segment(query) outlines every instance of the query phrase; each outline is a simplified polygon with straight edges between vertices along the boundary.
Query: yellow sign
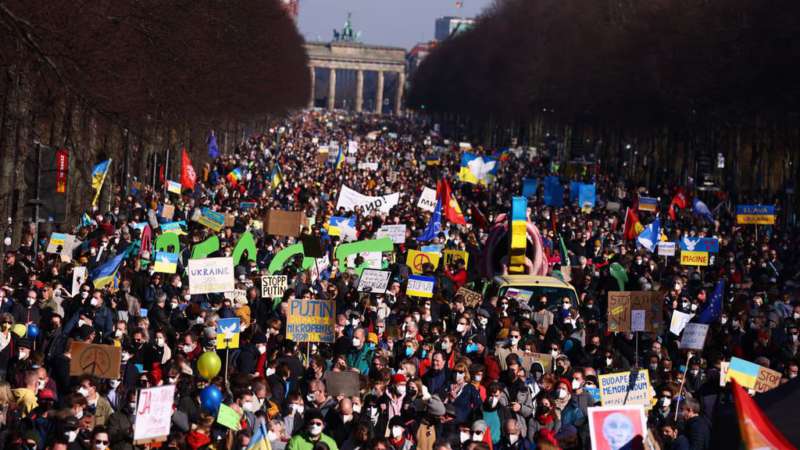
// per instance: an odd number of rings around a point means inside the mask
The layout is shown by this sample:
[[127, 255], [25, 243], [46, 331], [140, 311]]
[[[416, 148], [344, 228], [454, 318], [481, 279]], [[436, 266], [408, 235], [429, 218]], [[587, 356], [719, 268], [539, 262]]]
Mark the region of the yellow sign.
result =
[[709, 252], [691, 251], [681, 251], [680, 256], [680, 265], [703, 266], [709, 266]]
[[454, 250], [448, 249], [443, 252], [445, 260], [445, 265], [449, 266], [459, 259], [464, 260], [465, 268], [468, 267], [469, 253], [465, 251], [459, 250]]
[[435, 270], [438, 266], [441, 255], [435, 252], [423, 252], [415, 250], [409, 250], [407, 256], [406, 264], [409, 266], [414, 274], [422, 274], [422, 269], [424, 264], [429, 263], [433, 265]]
[[744, 225], [774, 225], [776, 220], [776, 215], [763, 215], [741, 214], [736, 215], [737, 224]]

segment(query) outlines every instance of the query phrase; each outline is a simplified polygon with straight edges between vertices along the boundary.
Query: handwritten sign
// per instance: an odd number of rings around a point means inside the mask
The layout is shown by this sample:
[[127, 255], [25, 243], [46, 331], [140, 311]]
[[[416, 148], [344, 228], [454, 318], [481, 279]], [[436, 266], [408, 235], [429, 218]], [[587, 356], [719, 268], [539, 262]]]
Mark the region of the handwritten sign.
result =
[[140, 390], [136, 406], [133, 431], [134, 444], [139, 445], [149, 442], [156, 441], [162, 441], [166, 439], [170, 432], [171, 420], [171, 414], [164, 414], [165, 411], [172, 411], [176, 385], [165, 385]]
[[219, 232], [223, 227], [225, 222], [225, 218], [224, 214], [214, 211], [208, 208], [202, 208], [200, 215], [196, 219], [197, 222], [204, 226], [211, 229], [216, 232]]
[[[662, 302], [663, 294], [653, 291], [610, 291], [608, 295], [608, 306], [607, 319], [609, 332], [621, 332], [642, 331], [659, 333], [662, 325]], [[637, 312], [637, 318], [633, 317], [633, 311], [644, 311], [644, 320], [642, 321], [641, 312]]]
[[754, 389], [757, 393], [761, 393], [766, 392], [778, 386], [782, 377], [781, 373], [766, 367], [761, 366], [758, 373], [755, 384]]
[[691, 251], [681, 251], [680, 256], [680, 265], [699, 266], [709, 266], [709, 252]]
[[296, 299], [289, 302], [289, 313], [287, 318], [286, 333], [286, 338], [298, 342], [325, 342], [330, 343], [334, 342], [335, 306], [335, 301], [319, 300], [308, 300]]
[[390, 271], [377, 270], [373, 269], [364, 269], [359, 279], [358, 290], [360, 292], [385, 293], [386, 289], [388, 285], [391, 273]]
[[233, 262], [232, 258], [219, 257], [215, 258], [189, 259], [187, 268], [190, 294], [224, 293], [235, 289]]
[[89, 374], [100, 378], [113, 379], [120, 378], [121, 348], [111, 345], [90, 344], [81, 342], [73, 341], [70, 346], [70, 376], [79, 376], [85, 374]]
[[469, 255], [468, 251], [447, 249], [443, 251], [443, 255], [445, 259], [445, 265], [449, 266], [455, 263], [456, 261], [461, 260], [464, 262], [464, 268], [468, 267]]
[[433, 291], [435, 283], [435, 278], [433, 277], [420, 276], [416, 275], [410, 275], [408, 281], [406, 291], [406, 295], [427, 298], [431, 298], [433, 295]]
[[658, 256], [673, 257], [675, 256], [677, 247], [676, 243], [672, 242], [659, 242], [657, 245], [657, 252]]
[[643, 406], [647, 409], [651, 409], [653, 395], [647, 370], [639, 370], [636, 374], [633, 383], [631, 383], [631, 371], [612, 373], [613, 374], [598, 375], [601, 405], [604, 406], [639, 405]]
[[680, 349], [701, 350], [704, 348], [706, 337], [709, 327], [707, 324], [691, 323], [687, 323], [683, 331], [683, 335], [679, 347]]
[[406, 224], [401, 224], [399, 225], [385, 225], [379, 228], [376, 234], [376, 238], [381, 238], [388, 237], [392, 239], [393, 243], [398, 244], [404, 244], [406, 236]]
[[434, 212], [437, 200], [436, 190], [432, 189], [433, 188], [424, 187], [417, 204], [418, 207], [426, 211]]
[[736, 205], [736, 216], [737, 224], [750, 225], [773, 225], [776, 220], [775, 207], [772, 205]]
[[261, 277], [261, 294], [262, 298], [269, 298], [282, 297], [287, 288], [288, 284], [288, 279], [286, 275], [274, 275], [272, 276], [265, 276]]
[[469, 308], [473, 308], [479, 306], [482, 302], [482, 296], [480, 293], [461, 287], [456, 293], [457, 297], [459, 295], [463, 296], [464, 300], [465, 306]]

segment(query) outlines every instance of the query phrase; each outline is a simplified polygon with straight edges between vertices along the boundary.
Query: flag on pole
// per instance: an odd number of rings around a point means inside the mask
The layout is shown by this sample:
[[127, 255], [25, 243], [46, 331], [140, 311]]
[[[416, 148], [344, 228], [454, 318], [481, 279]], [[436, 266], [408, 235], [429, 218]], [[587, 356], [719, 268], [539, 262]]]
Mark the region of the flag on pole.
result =
[[452, 223], [465, 225], [466, 221], [458, 203], [452, 194], [452, 190], [447, 180], [442, 178], [437, 184], [437, 198], [441, 199], [444, 210], [445, 218]]
[[634, 240], [644, 229], [639, 220], [637, 215], [631, 208], [627, 208], [623, 231], [624, 239], [627, 240]]
[[212, 131], [208, 139], [208, 155], [212, 160], [216, 159], [219, 155], [219, 150], [217, 142], [216, 137], [213, 131]]
[[273, 189], [278, 187], [282, 181], [282, 175], [280, 167], [278, 163], [276, 162], [272, 169], [271, 176], [271, 185]]
[[194, 190], [196, 182], [196, 173], [192, 165], [191, 160], [185, 147], [182, 151], [182, 161], [181, 178], [180, 183], [182, 187], [187, 189]]
[[340, 169], [344, 163], [345, 159], [342, 147], [340, 144], [339, 148], [335, 163], [335, 169]]
[[660, 222], [658, 216], [654, 221], [646, 226], [642, 232], [638, 236], [636, 240], [637, 244], [638, 245], [645, 248], [650, 252], [654, 252], [660, 239]]
[[696, 322], [703, 324], [708, 324], [720, 318], [722, 309], [725, 280], [720, 280], [717, 284], [708, 304], [698, 316]]
[[94, 198], [92, 202], [92, 206], [96, 205], [101, 191], [112, 160], [109, 159], [98, 164], [93, 168], [92, 175], [92, 187], [95, 192]]
[[764, 413], [742, 387], [733, 379], [733, 393], [742, 441], [745, 449], [768, 449], [787, 450], [796, 448], [781, 434]]
[[417, 238], [418, 241], [423, 242], [427, 242], [433, 240], [440, 233], [441, 229], [441, 219], [442, 201], [440, 197], [437, 201], [436, 206], [428, 224], [422, 235]]
[[97, 289], [101, 289], [113, 282], [117, 274], [117, 271], [123, 260], [128, 256], [129, 250], [134, 247], [130, 246], [125, 250], [91, 272], [90, 277], [95, 288]]
[[249, 441], [248, 445], [245, 450], [271, 450], [271, 444], [268, 438], [268, 435], [264, 421], [259, 421], [259, 425], [253, 434]]
[[230, 182], [233, 187], [237, 186], [239, 181], [243, 178], [241, 172], [239, 168], [234, 168], [232, 171], [227, 174], [226, 179]]
[[707, 221], [711, 223], [715, 223], [714, 217], [708, 206], [698, 198], [695, 197], [693, 200], [693, 212], [694, 214], [703, 218]]
[[682, 188], [679, 188], [671, 201], [670, 206], [668, 212], [671, 220], [676, 221], [676, 213], [675, 208], [685, 209], [687, 205], [685, 195]]

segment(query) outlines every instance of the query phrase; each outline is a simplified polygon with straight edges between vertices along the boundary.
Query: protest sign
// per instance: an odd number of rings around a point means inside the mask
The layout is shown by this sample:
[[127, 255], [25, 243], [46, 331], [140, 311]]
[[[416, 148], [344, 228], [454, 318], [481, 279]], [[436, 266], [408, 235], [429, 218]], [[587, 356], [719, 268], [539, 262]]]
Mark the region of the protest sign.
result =
[[296, 237], [300, 236], [301, 229], [306, 223], [306, 217], [304, 211], [288, 211], [272, 209], [267, 214], [264, 220], [266, 234], [277, 236], [287, 236]]
[[407, 254], [406, 265], [409, 266], [414, 274], [421, 274], [423, 270], [423, 266], [427, 263], [431, 264], [435, 270], [438, 266], [441, 255], [439, 253], [429, 252], [424, 252], [413, 250], [409, 250]]
[[415, 275], [410, 275], [408, 281], [406, 291], [406, 295], [427, 298], [431, 298], [433, 295], [433, 291], [435, 283], [435, 277], [430, 277]]
[[681, 312], [682, 311], [675, 310], [672, 316], [670, 326], [670, 332], [676, 335], [680, 335], [681, 332], [689, 322], [694, 316], [694, 314], [689, 314]]
[[645, 310], [637, 309], [631, 309], [631, 331], [636, 332], [645, 332], [645, 317], [646, 315]]
[[465, 270], [468, 267], [469, 255], [468, 251], [448, 249], [443, 251], [443, 255], [445, 259], [445, 266], [449, 266], [455, 263], [459, 259], [464, 261], [464, 266]]
[[226, 213], [225, 216], [224, 226], [227, 227], [232, 227], [235, 225], [235, 221], [236, 217], [234, 215]]
[[67, 238], [67, 234], [61, 233], [52, 233], [50, 237], [46, 251], [48, 253], [56, 254], [60, 253], [64, 249]]
[[709, 237], [697, 237], [685, 236], [678, 241], [679, 248], [683, 251], [691, 251], [713, 253], [719, 253], [719, 243], [718, 239]]
[[732, 357], [725, 377], [726, 382], [732, 379], [736, 380], [742, 387], [750, 389], [754, 388], [761, 368], [761, 366], [752, 362], [736, 357]]
[[343, 208], [347, 211], [353, 211], [357, 207], [361, 207], [364, 213], [368, 213], [375, 210], [385, 213], [389, 213], [392, 207], [398, 204], [399, 200], [399, 193], [393, 193], [388, 195], [378, 196], [367, 196], [342, 184], [336, 207], [336, 209]]
[[696, 323], [687, 323], [683, 331], [683, 335], [679, 345], [679, 349], [702, 350], [704, 347], [706, 336], [708, 331], [709, 325]]
[[538, 186], [538, 179], [534, 178], [523, 178], [522, 196], [529, 199], [536, 195], [537, 190]]
[[261, 298], [271, 298], [282, 297], [288, 286], [288, 279], [286, 275], [275, 275], [271, 276], [261, 276]]
[[238, 318], [222, 318], [217, 321], [216, 332], [216, 348], [219, 350], [239, 348], [239, 337], [241, 330], [241, 320]]
[[70, 376], [79, 376], [85, 374], [107, 379], [116, 379], [120, 377], [121, 347], [117, 347], [113, 345], [90, 344], [76, 341], [72, 341], [69, 349], [70, 355], [69, 372]]
[[545, 373], [549, 373], [552, 372], [553, 366], [553, 357], [551, 354], [543, 353], [526, 353], [522, 355], [523, 367], [529, 367], [535, 363], [539, 363], [543, 368]]
[[776, 220], [775, 208], [773, 205], [736, 205], [736, 216], [737, 224], [750, 225], [774, 225]]
[[294, 299], [289, 302], [289, 310], [286, 327], [286, 338], [298, 342], [323, 342], [330, 343], [334, 342], [335, 308], [335, 302], [324, 300], [310, 300]]
[[218, 232], [223, 228], [225, 220], [224, 214], [220, 213], [204, 207], [201, 210], [200, 214], [195, 221], [206, 227], [211, 229], [216, 232]]
[[73, 268], [71, 291], [72, 296], [77, 296], [81, 285], [85, 283], [87, 279], [87, 267], [83, 266], [77, 266]]
[[169, 204], [165, 204], [161, 206], [159, 213], [159, 217], [160, 217], [166, 220], [172, 220], [174, 216], [175, 211], [175, 207]]
[[638, 209], [640, 211], [652, 212], [656, 212], [658, 204], [658, 199], [654, 197], [639, 196]]
[[709, 266], [709, 252], [692, 251], [680, 251], [680, 265], [701, 266]]
[[142, 445], [150, 442], [166, 440], [170, 432], [171, 420], [171, 414], [165, 414], [164, 411], [172, 411], [176, 385], [171, 384], [139, 390], [136, 405], [133, 432], [134, 445]]
[[391, 275], [390, 271], [377, 270], [373, 269], [365, 269], [359, 278], [358, 291], [360, 292], [381, 293], [385, 292]]
[[467, 307], [471, 307], [473, 308], [479, 306], [482, 302], [482, 295], [479, 293], [468, 289], [464, 287], [460, 287], [456, 293], [456, 295], [460, 295], [463, 296], [465, 305]]
[[519, 303], [528, 303], [532, 297], [533, 293], [532, 291], [510, 287], [505, 291], [504, 296], [509, 298], [514, 299]]
[[433, 188], [424, 187], [418, 201], [417, 206], [425, 211], [434, 212], [437, 200], [436, 190], [432, 189]]
[[301, 238], [304, 256], [314, 258], [321, 258], [324, 254], [322, 244], [318, 236], [303, 234]]
[[224, 298], [231, 300], [234, 303], [240, 303], [246, 300], [247, 291], [243, 289], [234, 289], [233, 291], [229, 291], [224, 293]]
[[675, 257], [677, 245], [673, 242], [659, 242], [657, 245], [657, 252], [658, 256]]
[[374, 162], [361, 162], [363, 163], [358, 163], [357, 168], [360, 170], [369, 170], [374, 171], [378, 170], [378, 163]]
[[333, 372], [329, 371], [324, 375], [323, 379], [325, 383], [328, 394], [334, 397], [341, 395], [347, 397], [358, 396], [360, 393], [360, 377], [359, 373], [351, 371], [339, 372]]
[[241, 428], [241, 415], [235, 411], [235, 410], [223, 403], [220, 403], [217, 415], [217, 423], [224, 426], [229, 429], [235, 431], [239, 431]]
[[181, 194], [181, 184], [178, 182], [170, 180], [167, 180], [167, 191], [171, 193], [173, 193], [179, 195]]
[[191, 295], [214, 293], [222, 293], [235, 290], [235, 286], [233, 262], [233, 258], [218, 257], [213, 258], [189, 259], [187, 269], [189, 281], [189, 290]]
[[769, 368], [761, 366], [753, 389], [758, 393], [766, 392], [778, 386], [782, 377], [782, 373]]
[[163, 233], [175, 233], [180, 235], [184, 235], [187, 233], [183, 231], [182, 227], [186, 227], [186, 222], [182, 220], [180, 221], [167, 222], [160, 224], [160, 228]]
[[616, 212], [620, 211], [621, 207], [621, 203], [619, 202], [610, 201], [606, 203], [606, 209], [609, 211]]
[[[587, 412], [588, 416], [591, 450], [617, 450], [627, 448], [637, 448], [636, 442], [641, 443], [648, 441], [648, 432], [645, 411], [641, 406], [613, 406], [589, 407]], [[637, 445], [642, 449], [645, 445]]]
[[600, 375], [598, 376], [601, 402], [602, 406], [641, 405], [647, 409], [651, 409], [653, 395], [647, 370], [639, 370], [635, 372], [629, 371]]
[[178, 253], [173, 253], [157, 251], [155, 255], [154, 264], [153, 268], [155, 272], [172, 274], [176, 272], [179, 257]]
[[[346, 257], [347, 268], [359, 269], [358, 267], [374, 269], [382, 269], [382, 252], [361, 252], [356, 254], [351, 254]], [[356, 264], [356, 259], [359, 255], [362, 260], [360, 264]], [[360, 272], [356, 274], [360, 276]]]
[[357, 154], [359, 146], [358, 142], [353, 140], [349, 140], [348, 143], [348, 154]]
[[388, 237], [392, 239], [393, 243], [398, 244], [404, 244], [406, 235], [406, 224], [401, 224], [399, 225], [384, 225], [380, 227], [376, 233], [376, 237], [379, 238]]
[[662, 314], [661, 301], [663, 297], [661, 293], [653, 291], [610, 291], [608, 295], [608, 309], [607, 316], [609, 332], [629, 332], [634, 331], [659, 332], [662, 320]]

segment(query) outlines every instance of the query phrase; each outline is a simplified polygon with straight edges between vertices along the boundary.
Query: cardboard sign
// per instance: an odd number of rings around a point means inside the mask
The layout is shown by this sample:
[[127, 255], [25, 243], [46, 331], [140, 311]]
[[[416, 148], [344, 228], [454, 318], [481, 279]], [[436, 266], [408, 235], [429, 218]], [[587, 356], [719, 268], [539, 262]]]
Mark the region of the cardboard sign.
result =
[[405, 224], [398, 225], [385, 225], [379, 228], [376, 234], [376, 238], [388, 237], [392, 239], [393, 243], [398, 244], [404, 244], [406, 237], [406, 228], [407, 228]]
[[[642, 331], [652, 333], [659, 333], [662, 325], [662, 302], [663, 294], [653, 291], [610, 291], [608, 295], [608, 306], [607, 319], [609, 332], [623, 332]], [[633, 311], [637, 311], [636, 323], [633, 322]], [[642, 313], [645, 321], [642, 324]]]
[[236, 217], [231, 214], [225, 214], [224, 226], [227, 227], [233, 227], [235, 224]]
[[424, 187], [422, 192], [416, 205], [421, 209], [430, 212], [434, 212], [437, 200], [436, 190], [432, 189], [433, 188]]
[[334, 329], [336, 314], [335, 301], [319, 300], [308, 300], [296, 299], [290, 301], [286, 327], [286, 338], [298, 342], [319, 342], [334, 343]]
[[230, 318], [220, 319], [217, 321], [216, 332], [216, 348], [219, 350], [239, 348], [239, 337], [241, 330], [241, 323], [240, 318]]
[[301, 229], [306, 223], [306, 218], [304, 212], [300, 211], [286, 211], [273, 209], [268, 212], [264, 221], [266, 228], [265, 232], [270, 235], [277, 236], [285, 236], [298, 237], [301, 233]]
[[275, 275], [271, 276], [261, 276], [261, 298], [271, 298], [282, 297], [288, 286], [288, 277], [285, 275]]
[[85, 374], [107, 379], [116, 379], [120, 377], [121, 352], [121, 347], [117, 347], [113, 345], [89, 344], [81, 342], [73, 341], [70, 346], [70, 376], [79, 376]]
[[191, 295], [214, 293], [222, 293], [235, 290], [235, 286], [233, 258], [218, 257], [212, 258], [192, 259], [188, 260], [188, 265], [187, 269], [189, 281], [189, 291]]
[[775, 208], [773, 205], [736, 205], [736, 216], [737, 224], [750, 225], [774, 225], [776, 220]]
[[460, 287], [456, 294], [463, 296], [464, 300], [465, 306], [469, 308], [473, 308], [479, 306], [482, 302], [482, 295], [479, 293], [468, 289], [464, 287]]
[[211, 229], [216, 232], [219, 232], [224, 227], [225, 219], [224, 214], [214, 211], [208, 208], [202, 208], [200, 214], [195, 221], [206, 227]]
[[364, 270], [359, 278], [358, 292], [385, 293], [391, 275], [390, 271], [370, 269], [364, 269]]
[[154, 270], [156, 272], [162, 273], [173, 274], [176, 272], [178, 263], [179, 255], [178, 253], [173, 253], [157, 251], [155, 255]]
[[454, 263], [459, 259], [464, 261], [464, 266], [465, 270], [468, 267], [469, 255], [468, 251], [448, 249], [443, 251], [443, 255], [445, 259], [445, 265], [449, 266]]
[[73, 268], [71, 291], [71, 294], [74, 296], [78, 295], [79, 287], [86, 282], [88, 277], [87, 267], [83, 266], [77, 266]]
[[360, 170], [364, 170], [377, 171], [378, 169], [378, 163], [376, 162], [361, 162], [363, 163], [358, 163], [357, 168]]
[[46, 251], [47, 253], [58, 254], [64, 249], [67, 238], [68, 235], [63, 233], [52, 233], [50, 237]]
[[172, 411], [176, 385], [165, 385], [140, 390], [136, 406], [133, 431], [134, 444], [141, 445], [149, 442], [166, 440], [170, 432], [172, 414], [165, 414], [164, 411]]
[[673, 257], [675, 256], [676, 252], [677, 245], [673, 242], [659, 242], [657, 245], [657, 252], [658, 256]]
[[415, 250], [409, 250], [407, 254], [406, 265], [411, 268], [413, 274], [421, 274], [423, 270], [423, 266], [427, 263], [432, 264], [435, 270], [438, 266], [441, 256], [439, 253], [429, 252], [423, 252]]
[[612, 373], [598, 376], [601, 402], [602, 406], [640, 405], [649, 410], [652, 406], [653, 390], [650, 384], [648, 370], [640, 369], [637, 373], [633, 383], [631, 383], [631, 371]]
[[680, 256], [680, 265], [701, 266], [709, 266], [709, 252], [689, 251], [681, 251]]
[[159, 216], [166, 220], [172, 220], [174, 216], [175, 211], [175, 207], [170, 204], [166, 204], [162, 206]]
[[433, 291], [436, 279], [434, 277], [430, 277], [415, 275], [410, 275], [408, 281], [406, 291], [406, 295], [427, 298], [431, 298], [433, 295]]
[[704, 347], [709, 325], [696, 323], [687, 323], [683, 331], [683, 335], [679, 345], [679, 349], [702, 350]]
[[758, 393], [766, 392], [778, 386], [782, 377], [781, 373], [766, 367], [761, 366], [753, 389]]
[[326, 385], [326, 390], [332, 397], [336, 397], [342, 395], [349, 397], [360, 395], [360, 374], [352, 371], [340, 372], [329, 372], [324, 375], [323, 379]]

